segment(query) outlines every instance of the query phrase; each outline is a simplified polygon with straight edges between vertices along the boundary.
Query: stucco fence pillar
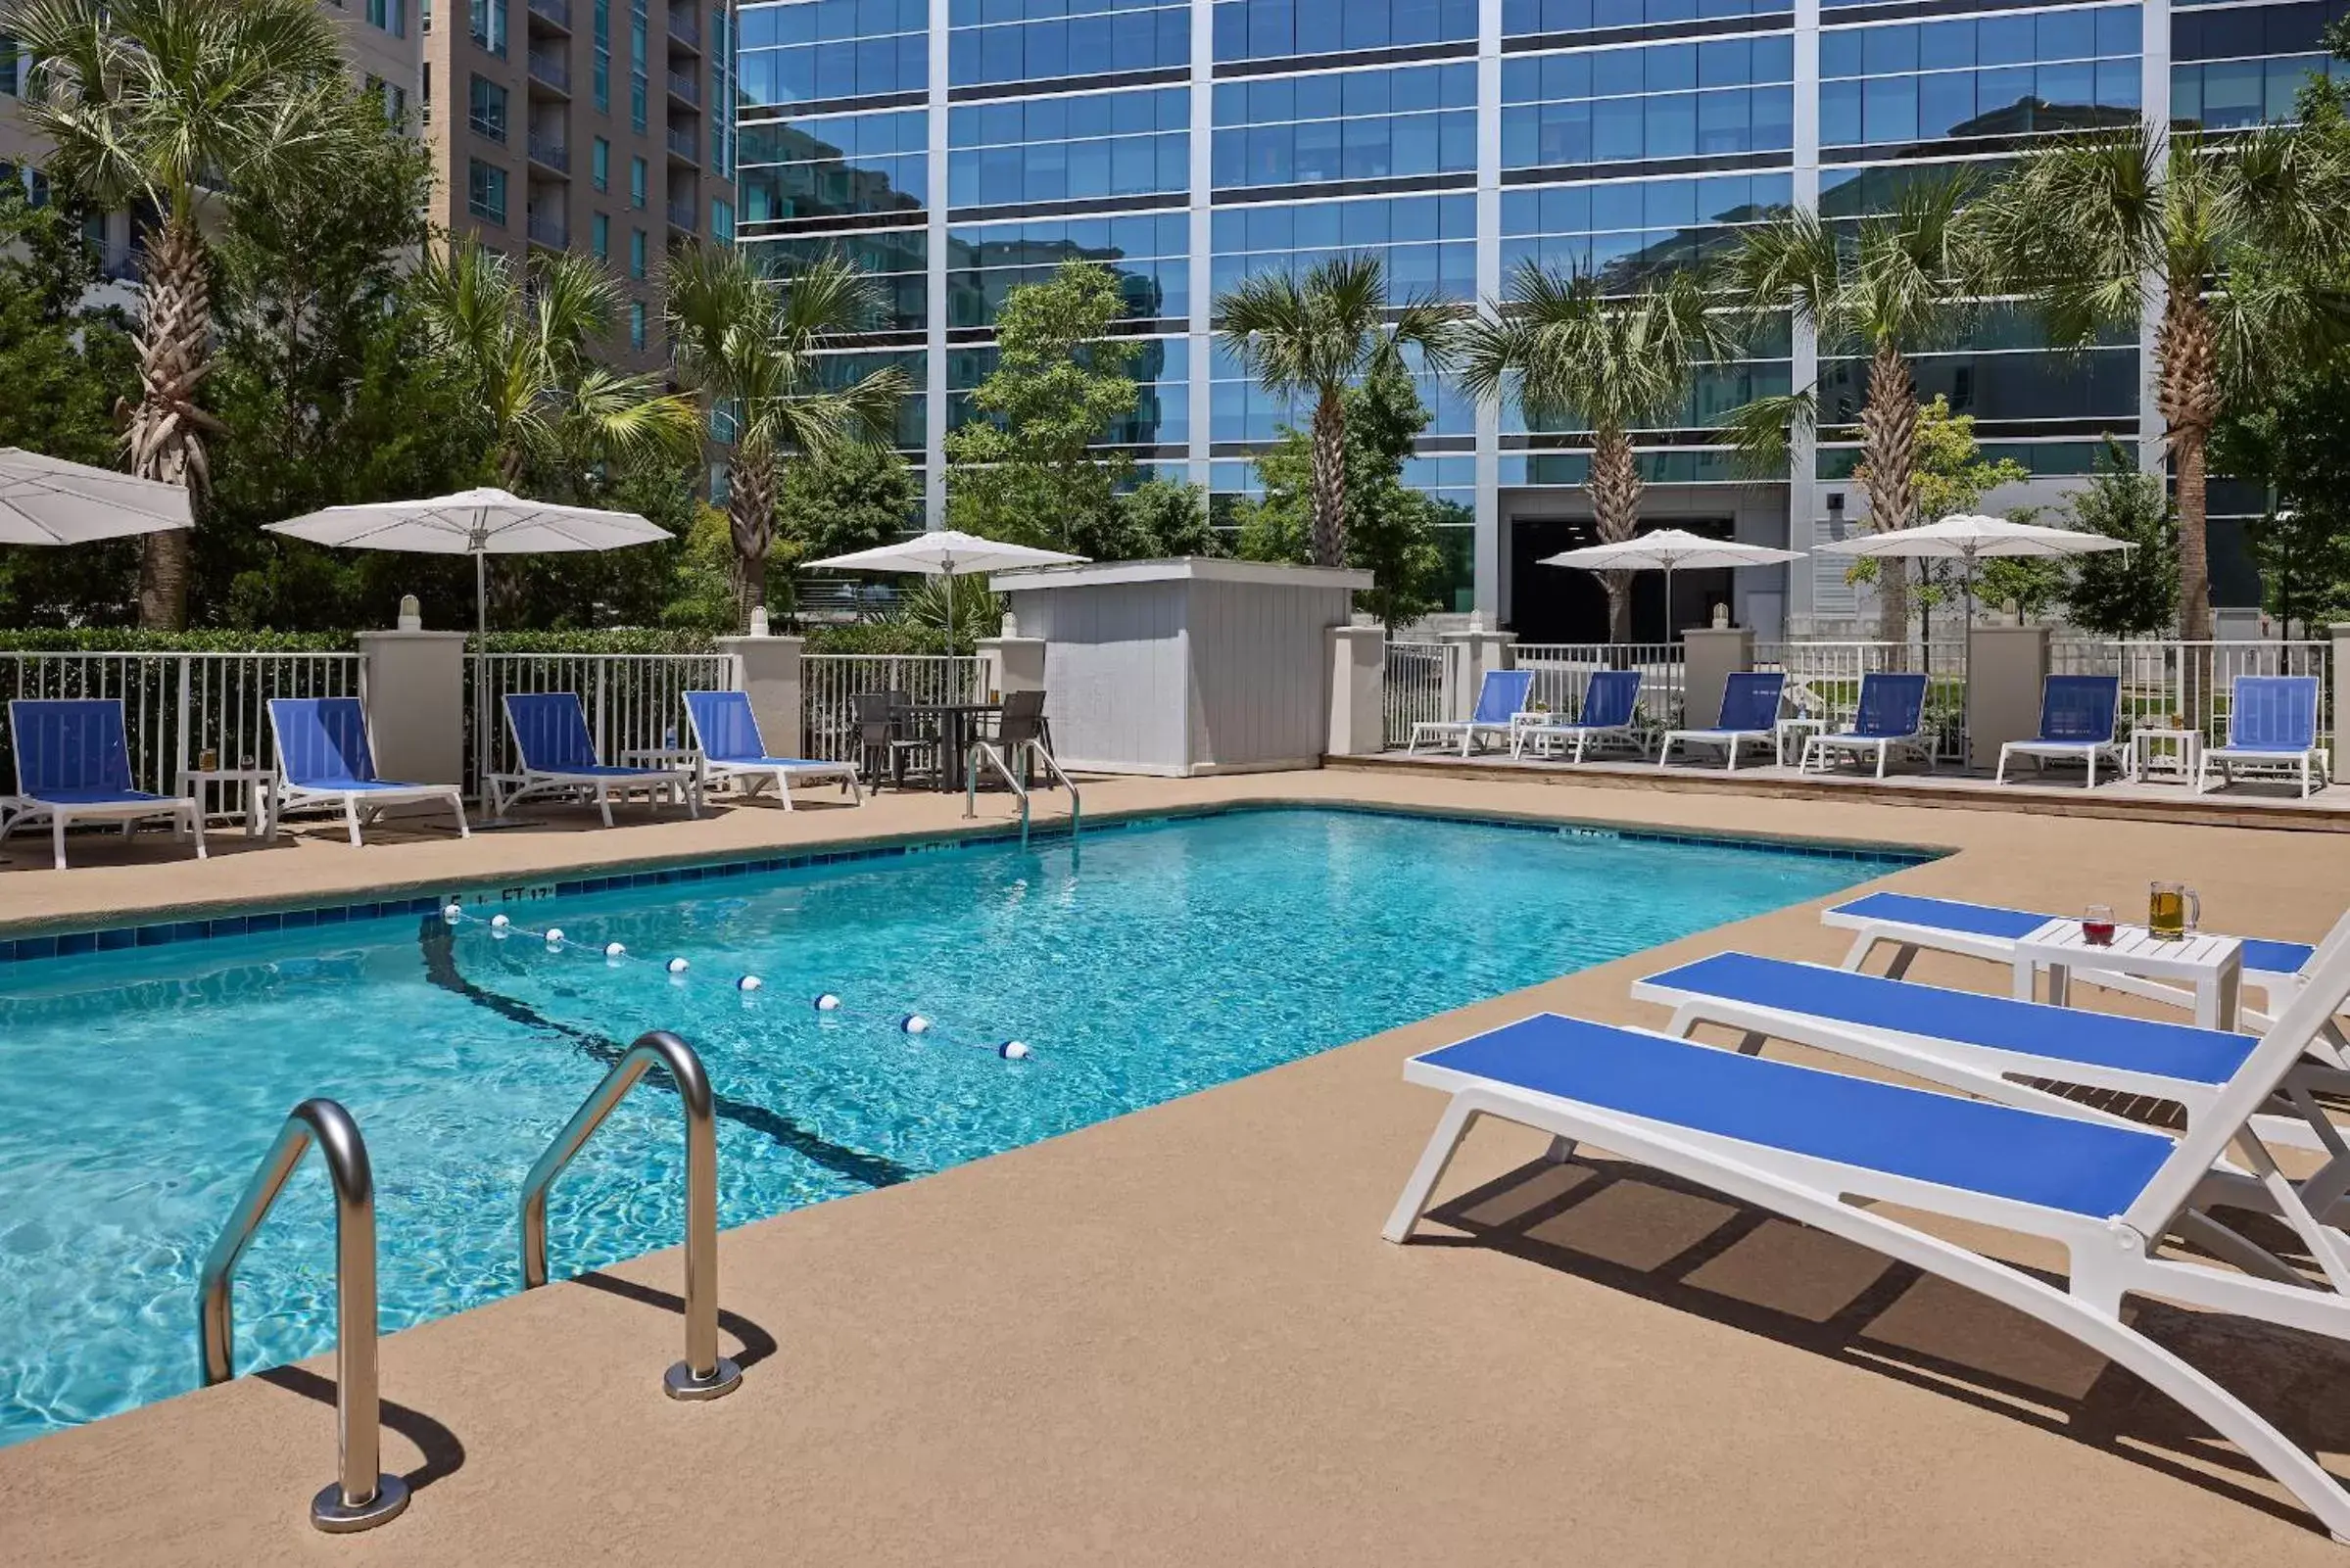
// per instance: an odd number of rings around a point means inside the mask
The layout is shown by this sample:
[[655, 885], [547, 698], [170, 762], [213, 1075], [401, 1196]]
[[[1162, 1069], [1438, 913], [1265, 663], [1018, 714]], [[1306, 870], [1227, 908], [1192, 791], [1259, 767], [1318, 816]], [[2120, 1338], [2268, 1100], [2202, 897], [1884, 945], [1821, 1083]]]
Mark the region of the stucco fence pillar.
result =
[[981, 665], [982, 693], [999, 694], [1045, 689], [1046, 666], [1046, 645], [1043, 639], [1018, 636], [1016, 623], [1012, 623], [1000, 637], [978, 640], [976, 649]]
[[1749, 672], [1753, 668], [1754, 631], [1746, 628], [1687, 629], [1682, 634], [1684, 666], [1684, 726], [1691, 728], [1711, 727], [1719, 713], [1729, 675]]
[[2330, 659], [2325, 689], [2328, 696], [2332, 718], [2330, 730], [2329, 777], [2339, 778], [2344, 754], [2343, 730], [2350, 721], [2350, 703], [2346, 703], [2343, 694], [2345, 682], [2350, 682], [2350, 624], [2333, 624], [2328, 627], [2330, 641]]
[[1967, 766], [1994, 767], [2003, 743], [2034, 738], [2038, 733], [2042, 687], [2049, 670], [2050, 628], [2043, 626], [1975, 626], [1969, 632], [1970, 665], [1969, 682], [1965, 696], [1968, 748]]
[[1327, 630], [1331, 678], [1328, 754], [1340, 756], [1376, 754], [1385, 748], [1384, 698], [1386, 629], [1375, 625], [1333, 626]]
[[1465, 630], [1439, 634], [1447, 651], [1445, 667], [1445, 717], [1456, 722], [1467, 720], [1473, 714], [1486, 673], [1514, 668], [1516, 635], [1473, 626]]
[[[466, 633], [400, 630], [360, 633], [356, 640], [362, 661], [362, 687], [369, 746], [379, 777], [412, 783], [469, 784], [465, 770]], [[390, 809], [390, 815], [428, 814], [447, 820], [446, 803]], [[491, 713], [483, 722], [503, 722]]]
[[802, 666], [804, 639], [794, 636], [739, 636], [716, 639], [716, 646], [734, 661], [737, 688], [746, 692], [763, 740], [774, 754], [791, 757], [800, 756], [803, 743]]

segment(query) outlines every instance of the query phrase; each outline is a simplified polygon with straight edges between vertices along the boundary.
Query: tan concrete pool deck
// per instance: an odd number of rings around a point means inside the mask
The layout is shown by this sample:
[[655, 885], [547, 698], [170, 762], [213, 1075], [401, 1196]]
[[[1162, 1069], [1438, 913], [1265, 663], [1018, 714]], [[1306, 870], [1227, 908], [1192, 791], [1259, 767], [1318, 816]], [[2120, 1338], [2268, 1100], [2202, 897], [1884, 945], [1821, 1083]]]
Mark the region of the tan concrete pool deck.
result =
[[[396, 1334], [382, 1345], [387, 1465], [417, 1484], [408, 1514], [370, 1536], [317, 1536], [304, 1512], [334, 1467], [329, 1359], [184, 1397], [0, 1452], [0, 1562], [125, 1564], [2177, 1564], [2350, 1565], [2279, 1491], [2141, 1384], [2019, 1316], [1859, 1250], [1604, 1158], [1543, 1166], [1533, 1135], [1488, 1127], [1471, 1136], [1423, 1241], [1392, 1248], [1378, 1230], [1442, 1106], [1398, 1075], [1412, 1052], [1545, 1007], [1660, 1022], [1624, 995], [1635, 974], [1725, 945], [1825, 959], [1842, 951], [1809, 904], [1756, 918], [971, 1165], [726, 1232], [721, 1243], [726, 1329], [748, 1368], [742, 1392], [709, 1405], [673, 1404], [657, 1386], [679, 1344], [675, 1252]], [[2195, 882], [2211, 927], [2314, 938], [2350, 899], [2350, 846], [2332, 835], [1388, 772], [1089, 784], [1088, 814], [1259, 800], [1325, 800], [1943, 847], [1957, 852], [1887, 879], [1904, 888], [2064, 909], [2094, 898], [2129, 908], [2154, 875]], [[571, 867], [956, 828], [961, 802], [912, 795], [852, 811], [735, 809], [704, 822], [409, 838], [358, 851], [318, 840], [179, 862], [159, 842], [93, 842], [86, 869], [0, 868], [0, 921], [57, 926], [141, 918], [136, 911], [522, 879]], [[2350, 1352], [2316, 1339], [2148, 1306], [2139, 1320], [2341, 1467], [2350, 1446]], [[2001, 990], [2004, 972], [1958, 960], [1920, 963], [1915, 977]]]

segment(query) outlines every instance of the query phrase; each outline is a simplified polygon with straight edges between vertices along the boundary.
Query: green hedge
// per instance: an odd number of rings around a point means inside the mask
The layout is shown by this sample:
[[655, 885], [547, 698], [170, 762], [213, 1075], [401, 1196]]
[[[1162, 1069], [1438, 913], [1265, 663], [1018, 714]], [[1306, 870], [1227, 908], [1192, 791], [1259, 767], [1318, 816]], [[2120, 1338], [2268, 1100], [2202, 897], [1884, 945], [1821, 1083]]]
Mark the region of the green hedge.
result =
[[291, 633], [216, 630], [177, 633], [155, 633], [116, 628], [0, 631], [0, 652], [139, 652], [143, 653], [299, 652], [345, 652], [355, 650], [353, 634], [346, 632]]
[[[118, 627], [14, 631], [0, 631], [0, 652], [137, 652], [141, 653], [340, 652], [356, 650], [356, 634], [348, 632], [285, 633], [259, 631], [210, 630], [181, 633], [151, 633]], [[492, 653], [602, 654], [694, 654], [715, 652], [715, 641], [705, 632], [664, 629], [618, 629], [601, 631], [491, 633], [487, 643]], [[841, 654], [935, 654], [942, 651], [938, 633], [887, 623], [862, 623], [844, 626], [818, 626], [805, 631], [806, 652]]]

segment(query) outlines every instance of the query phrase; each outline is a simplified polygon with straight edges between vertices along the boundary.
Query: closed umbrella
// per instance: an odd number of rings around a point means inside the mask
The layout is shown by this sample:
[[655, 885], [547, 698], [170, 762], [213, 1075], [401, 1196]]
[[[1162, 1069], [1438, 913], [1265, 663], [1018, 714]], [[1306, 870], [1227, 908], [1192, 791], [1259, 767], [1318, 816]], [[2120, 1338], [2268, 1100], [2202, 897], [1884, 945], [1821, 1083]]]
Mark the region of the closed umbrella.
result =
[[[524, 499], [496, 488], [481, 488], [433, 499], [336, 506], [267, 526], [269, 531], [328, 546], [417, 553], [472, 555], [476, 564], [478, 658], [487, 653], [486, 556], [603, 550], [665, 541], [673, 536], [642, 515]], [[475, 683], [476, 784], [487, 767], [489, 734], [481, 705], [487, 684], [478, 665]]]
[[1659, 570], [1665, 573], [1666, 641], [1670, 642], [1671, 575], [1676, 568], [1714, 569], [1775, 564], [1800, 558], [1801, 551], [1706, 538], [1679, 529], [1662, 529], [1626, 540], [1571, 549], [1540, 559], [1538, 564], [1580, 568], [1591, 572]]
[[[1983, 558], [2058, 557], [2134, 547], [2127, 543], [2096, 535], [2025, 523], [1982, 514], [1952, 514], [1935, 523], [1816, 544], [1817, 553], [1859, 557], [1955, 560], [1961, 562], [1965, 611], [1962, 627], [1971, 632], [1977, 563]], [[1964, 677], [1971, 687], [1971, 635], [1967, 636], [1963, 657]]]
[[66, 546], [190, 528], [193, 523], [189, 494], [185, 488], [14, 448], [0, 448], [0, 544]]
[[952, 612], [955, 578], [960, 575], [1015, 570], [1028, 567], [1083, 562], [1087, 557], [982, 538], [953, 530], [934, 530], [888, 545], [803, 563], [814, 568], [944, 576], [947, 584], [948, 653], [952, 652]]

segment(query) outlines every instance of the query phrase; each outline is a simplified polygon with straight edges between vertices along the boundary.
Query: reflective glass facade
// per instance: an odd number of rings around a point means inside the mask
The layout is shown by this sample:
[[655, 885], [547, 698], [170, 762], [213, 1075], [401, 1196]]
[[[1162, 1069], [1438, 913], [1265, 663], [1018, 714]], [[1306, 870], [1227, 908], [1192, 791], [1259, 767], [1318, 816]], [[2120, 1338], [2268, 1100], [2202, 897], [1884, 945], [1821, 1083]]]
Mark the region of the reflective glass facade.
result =
[[[1248, 458], [1303, 413], [1264, 395], [1214, 343], [1214, 299], [1246, 276], [1356, 252], [1379, 255], [1397, 291], [1464, 301], [1495, 295], [1521, 263], [1583, 267], [1618, 287], [1717, 255], [1744, 227], [1798, 203], [1846, 219], [1885, 210], [1919, 172], [1967, 167], [1989, 174], [2038, 140], [2150, 116], [2220, 127], [2286, 117], [2307, 74], [2327, 70], [2319, 34], [2350, 2], [2004, 5], [1989, 0], [779, 0], [741, 13], [738, 234], [783, 271], [837, 251], [872, 272], [887, 303], [855, 362], [889, 356], [924, 388], [899, 433], [940, 505], [939, 445], [992, 360], [992, 322], [1010, 289], [1081, 257], [1115, 269], [1141, 354], [1142, 406], [1106, 437], [1148, 469], [1239, 496], [1256, 483]], [[1707, 367], [1668, 428], [1643, 436], [1640, 461], [1662, 516], [1736, 519], [1738, 537], [1807, 546], [1852, 467], [1849, 446], [1826, 440], [1763, 482], [1733, 463], [1718, 438], [1721, 416], [1748, 399], [1817, 383], [1830, 419], [1857, 409], [1866, 366], [1783, 326], [1751, 335], [1736, 361]], [[2054, 482], [2086, 472], [2103, 438], [2155, 435], [2137, 332], [2059, 357], [2017, 311], [1995, 310], [1915, 360], [1920, 389], [1974, 416], [1983, 448]], [[1579, 514], [1587, 443], [1577, 428], [1529, 429], [1517, 409], [1480, 410], [1423, 375], [1432, 419], [1407, 477], [1462, 508], [1446, 546], [1460, 575], [1452, 607], [1512, 615], [1512, 531]], [[1843, 587], [1776, 576], [1786, 624], [1834, 616]]]

